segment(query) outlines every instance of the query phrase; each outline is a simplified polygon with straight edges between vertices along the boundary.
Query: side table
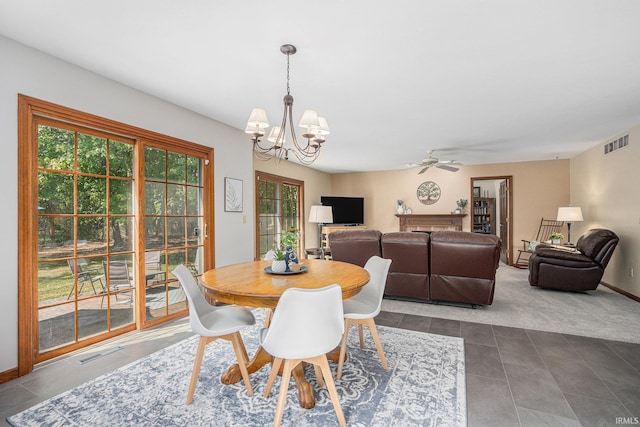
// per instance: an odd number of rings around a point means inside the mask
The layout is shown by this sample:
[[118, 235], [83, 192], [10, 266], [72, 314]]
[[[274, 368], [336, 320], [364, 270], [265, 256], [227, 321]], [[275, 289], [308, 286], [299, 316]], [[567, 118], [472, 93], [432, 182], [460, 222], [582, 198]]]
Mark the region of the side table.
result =
[[[310, 255], [314, 258], [322, 258], [323, 251], [319, 248], [306, 248], [305, 251], [305, 258], [308, 259]], [[325, 249], [324, 252], [324, 258], [327, 259], [331, 259], [331, 253], [330, 249]]]

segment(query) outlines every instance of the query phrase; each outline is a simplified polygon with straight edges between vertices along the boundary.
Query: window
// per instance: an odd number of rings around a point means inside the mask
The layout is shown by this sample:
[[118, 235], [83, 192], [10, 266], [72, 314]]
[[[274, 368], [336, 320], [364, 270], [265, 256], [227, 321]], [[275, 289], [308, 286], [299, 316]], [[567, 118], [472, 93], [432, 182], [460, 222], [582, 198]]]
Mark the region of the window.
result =
[[[256, 171], [256, 259], [262, 259], [266, 252], [280, 244], [280, 233], [285, 230], [297, 230], [301, 237], [299, 243], [304, 241], [303, 237], [304, 231], [303, 226], [304, 222], [302, 214], [304, 210], [302, 202], [304, 191], [304, 182], [297, 180]], [[296, 252], [300, 253], [301, 248], [297, 247]]]

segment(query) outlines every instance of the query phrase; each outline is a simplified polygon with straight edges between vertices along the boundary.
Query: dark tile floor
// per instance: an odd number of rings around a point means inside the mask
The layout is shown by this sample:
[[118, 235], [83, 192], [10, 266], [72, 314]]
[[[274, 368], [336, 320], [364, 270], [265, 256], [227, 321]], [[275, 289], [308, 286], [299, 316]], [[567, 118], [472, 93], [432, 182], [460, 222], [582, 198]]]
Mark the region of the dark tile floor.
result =
[[[640, 345], [537, 331], [386, 312], [382, 312], [376, 319], [376, 324], [465, 338], [468, 426], [606, 426], [640, 424]], [[187, 319], [180, 319], [167, 325], [129, 334], [38, 366], [31, 374], [0, 385], [0, 426], [8, 425], [5, 418], [37, 403], [183, 339], [191, 335]], [[91, 362], [81, 365], [77, 361], [118, 346], [123, 348]]]

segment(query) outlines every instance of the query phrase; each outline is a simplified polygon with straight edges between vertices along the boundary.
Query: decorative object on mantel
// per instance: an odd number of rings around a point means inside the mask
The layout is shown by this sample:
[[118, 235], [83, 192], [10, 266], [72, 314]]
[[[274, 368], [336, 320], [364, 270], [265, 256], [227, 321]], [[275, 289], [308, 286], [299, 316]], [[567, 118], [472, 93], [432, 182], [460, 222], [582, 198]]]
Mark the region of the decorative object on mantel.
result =
[[441, 195], [441, 190], [439, 186], [435, 182], [431, 181], [426, 181], [419, 185], [417, 189], [417, 197], [420, 202], [427, 205], [435, 204], [439, 199]]
[[[260, 138], [264, 136], [269, 125], [268, 119], [265, 110], [258, 108], [253, 109], [248, 120], [245, 132], [251, 136], [255, 157], [261, 160], [267, 160], [274, 158], [278, 161], [283, 159], [288, 160], [291, 151], [302, 164], [310, 165], [318, 158], [322, 144], [325, 140], [325, 136], [330, 133], [327, 121], [324, 117], [319, 117], [315, 110], [305, 110], [298, 125], [304, 129], [302, 137], [308, 139], [305, 146], [299, 145], [294, 129], [292, 111], [292, 107], [294, 99], [290, 92], [289, 79], [290, 67], [289, 62], [290, 56], [296, 53], [296, 47], [290, 44], [281, 45], [280, 51], [287, 56], [287, 93], [284, 98], [284, 112], [282, 121], [280, 126], [274, 126], [271, 130], [267, 139], [271, 144], [261, 145]], [[289, 125], [291, 141], [294, 145], [290, 148], [285, 148], [285, 133], [287, 125]]]
[[468, 200], [466, 199], [460, 199], [456, 202], [457, 206], [457, 209], [455, 209], [454, 213], [459, 214], [463, 213], [466, 206], [467, 206]]
[[410, 208], [406, 208], [405, 213], [406, 214], [412, 214], [412, 209]]
[[397, 200], [397, 205], [396, 210], [398, 214], [404, 214], [404, 202], [401, 200]]
[[580, 207], [558, 207], [557, 221], [563, 221], [567, 223], [568, 233], [567, 245], [574, 245], [571, 243], [570, 230], [572, 222], [583, 221], [583, 216]]

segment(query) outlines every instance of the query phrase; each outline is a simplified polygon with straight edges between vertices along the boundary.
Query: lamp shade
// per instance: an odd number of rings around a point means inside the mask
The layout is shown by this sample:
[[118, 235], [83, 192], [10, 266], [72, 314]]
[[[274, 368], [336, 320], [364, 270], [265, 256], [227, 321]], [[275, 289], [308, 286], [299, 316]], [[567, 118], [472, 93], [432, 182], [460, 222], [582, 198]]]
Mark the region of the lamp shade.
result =
[[299, 123], [300, 127], [308, 129], [320, 129], [320, 123], [318, 117], [317, 112], [313, 110], [304, 110], [302, 117]]
[[332, 206], [313, 205], [310, 210], [309, 217], [309, 222], [316, 223], [322, 223], [326, 224], [329, 223], [333, 223]]
[[269, 126], [267, 115], [264, 109], [254, 108], [251, 113], [246, 126], [261, 128], [265, 128]]
[[580, 207], [558, 207], [557, 221], [572, 222], [583, 221], [582, 211]]

